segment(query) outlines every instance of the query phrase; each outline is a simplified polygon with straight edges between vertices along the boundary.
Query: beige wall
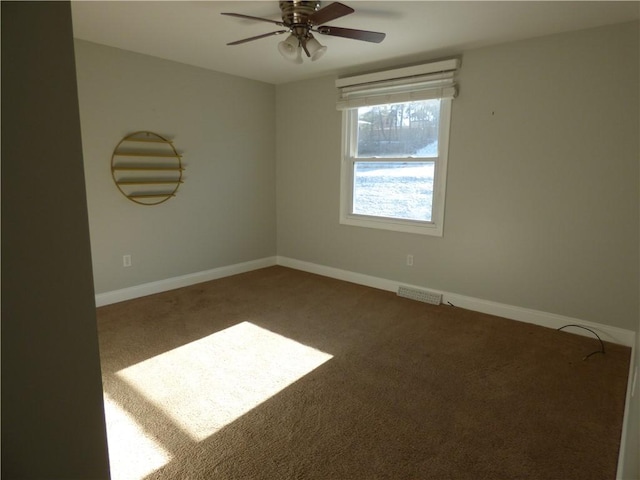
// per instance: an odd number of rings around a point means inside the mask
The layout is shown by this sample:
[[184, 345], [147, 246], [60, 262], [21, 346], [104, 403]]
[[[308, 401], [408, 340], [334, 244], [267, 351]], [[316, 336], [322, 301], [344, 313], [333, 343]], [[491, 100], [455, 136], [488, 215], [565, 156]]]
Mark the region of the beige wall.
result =
[[[338, 225], [341, 126], [341, 115], [335, 108], [334, 76], [277, 86], [277, 226], [279, 255], [397, 281], [634, 330], [638, 319], [639, 264], [638, 107], [638, 23], [632, 23], [518, 42], [463, 53], [459, 76], [460, 94], [453, 104], [444, 237], [438, 238]], [[414, 267], [405, 266], [406, 254], [414, 255]]]
[[2, 2], [2, 376], [2, 478], [11, 479], [108, 479], [109, 474], [93, 288], [74, 61], [70, 6], [68, 2]]
[[[627, 429], [625, 440], [624, 459], [623, 465], [619, 465], [620, 477], [624, 479], [640, 479], [640, 379], [636, 377], [635, 395], [631, 400], [628, 411], [628, 416], [626, 424]], [[640, 375], [640, 316], [639, 314], [636, 330], [636, 336], [634, 353], [635, 357], [631, 359], [634, 371], [633, 375]], [[640, 139], [640, 125], [637, 134]], [[636, 87], [640, 92], [640, 82]], [[638, 55], [640, 62], [640, 50], [639, 48]]]
[[[275, 255], [276, 251], [275, 216], [275, 87], [271, 85], [83, 41], [76, 40], [76, 60], [94, 275], [96, 294]], [[140, 206], [128, 200], [117, 190], [110, 173], [110, 160], [114, 148], [123, 136], [138, 130], [149, 130], [172, 138], [186, 165], [184, 182], [173, 199], [156, 206]], [[132, 266], [124, 269], [121, 257], [126, 254], [132, 255]]]

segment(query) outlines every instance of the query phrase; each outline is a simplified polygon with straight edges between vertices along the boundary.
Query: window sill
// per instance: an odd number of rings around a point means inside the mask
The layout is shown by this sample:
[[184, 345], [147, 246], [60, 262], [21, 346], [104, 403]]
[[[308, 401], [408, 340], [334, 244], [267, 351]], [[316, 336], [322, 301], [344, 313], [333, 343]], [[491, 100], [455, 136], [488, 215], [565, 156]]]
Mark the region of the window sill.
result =
[[341, 215], [340, 224], [359, 227], [380, 229], [399, 232], [442, 237], [443, 233], [442, 224], [430, 222], [423, 222], [404, 220], [397, 220], [386, 218], [357, 215], [349, 214], [351, 215]]

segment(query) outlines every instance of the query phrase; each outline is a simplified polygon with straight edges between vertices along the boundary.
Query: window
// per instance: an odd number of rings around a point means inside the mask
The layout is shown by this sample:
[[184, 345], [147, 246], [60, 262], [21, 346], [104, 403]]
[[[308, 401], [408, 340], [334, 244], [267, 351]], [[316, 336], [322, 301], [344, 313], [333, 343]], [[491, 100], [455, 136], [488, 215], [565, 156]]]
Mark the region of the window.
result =
[[[451, 101], [456, 92], [452, 72], [434, 74], [411, 76], [407, 79], [379, 80], [371, 82], [371, 75], [366, 76], [367, 83], [351, 83], [352, 79], [337, 80], [342, 83], [338, 108], [343, 110], [343, 145], [341, 203], [340, 220], [342, 224], [442, 236], [443, 228], [447, 154]], [[396, 76], [398, 71], [382, 73]], [[457, 68], [458, 60], [453, 60], [451, 64]], [[432, 64], [415, 68], [433, 68]], [[435, 68], [441, 68], [442, 61]]]

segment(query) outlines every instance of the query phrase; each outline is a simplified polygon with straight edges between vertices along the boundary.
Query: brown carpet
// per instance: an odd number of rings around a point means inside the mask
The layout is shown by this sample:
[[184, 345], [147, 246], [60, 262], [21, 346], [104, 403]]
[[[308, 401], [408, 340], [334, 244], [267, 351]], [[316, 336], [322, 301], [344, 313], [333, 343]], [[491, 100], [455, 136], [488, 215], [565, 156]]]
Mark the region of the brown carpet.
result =
[[[630, 349], [606, 342], [606, 354], [582, 358], [599, 347], [598, 340], [442, 305], [433, 306], [402, 298], [391, 293], [280, 267], [273, 267], [97, 309], [105, 395], [109, 400], [107, 415], [113, 478], [182, 479], [615, 479]], [[265, 383], [270, 396], [233, 418], [235, 406], [256, 395], [251, 386]], [[265, 365], [250, 377], [247, 365]], [[195, 433], [188, 427], [192, 419], [197, 425]], [[289, 373], [296, 380], [286, 386]]]

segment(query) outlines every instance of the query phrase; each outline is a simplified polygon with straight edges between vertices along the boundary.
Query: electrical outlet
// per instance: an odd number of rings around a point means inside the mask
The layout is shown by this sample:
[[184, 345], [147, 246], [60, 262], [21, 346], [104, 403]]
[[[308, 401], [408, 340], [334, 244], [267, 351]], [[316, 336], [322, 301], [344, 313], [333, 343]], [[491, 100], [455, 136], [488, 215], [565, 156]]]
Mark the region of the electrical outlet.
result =
[[123, 256], [123, 267], [130, 267], [132, 264], [131, 255], [129, 254]]
[[409, 254], [408, 253], [406, 260], [406, 265], [409, 266], [413, 266], [413, 255]]

